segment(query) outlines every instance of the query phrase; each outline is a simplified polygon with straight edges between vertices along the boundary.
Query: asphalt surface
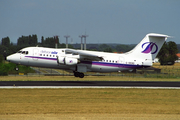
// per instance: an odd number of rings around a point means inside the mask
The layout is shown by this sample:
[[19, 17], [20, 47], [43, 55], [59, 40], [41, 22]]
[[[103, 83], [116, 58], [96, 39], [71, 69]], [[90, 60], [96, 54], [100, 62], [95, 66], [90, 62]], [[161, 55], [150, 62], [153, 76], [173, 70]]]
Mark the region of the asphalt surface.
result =
[[0, 81], [0, 87], [13, 86], [24, 86], [22, 87], [31, 86], [51, 86], [58, 87], [56, 86], [63, 87], [65, 86], [70, 87], [76, 86], [85, 87], [91, 86], [98, 87], [116, 87], [161, 87], [166, 88], [166, 87], [170, 88], [173, 87], [180, 88], [180, 82], [162, 82], [140, 81]]

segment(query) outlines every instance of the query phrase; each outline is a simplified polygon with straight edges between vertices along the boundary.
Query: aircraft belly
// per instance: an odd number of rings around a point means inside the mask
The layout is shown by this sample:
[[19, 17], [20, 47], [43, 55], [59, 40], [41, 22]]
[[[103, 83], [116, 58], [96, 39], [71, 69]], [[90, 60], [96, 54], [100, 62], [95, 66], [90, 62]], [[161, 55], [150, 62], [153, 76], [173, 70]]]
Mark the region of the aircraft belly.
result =
[[138, 66], [133, 65], [129, 65], [114, 63], [97, 62], [89, 62], [85, 61], [87, 62], [82, 62], [81, 64], [87, 67], [87, 71], [96, 72], [115, 72], [127, 70], [134, 69]]
[[114, 67], [105, 66], [93, 65], [92, 68], [93, 71], [100, 72], [117, 72], [119, 69], [120, 68]]
[[101, 65], [89, 64], [80, 64], [83, 65], [87, 67], [87, 71], [96, 72], [115, 72], [119, 71], [119, 68], [118, 67], [106, 66]]

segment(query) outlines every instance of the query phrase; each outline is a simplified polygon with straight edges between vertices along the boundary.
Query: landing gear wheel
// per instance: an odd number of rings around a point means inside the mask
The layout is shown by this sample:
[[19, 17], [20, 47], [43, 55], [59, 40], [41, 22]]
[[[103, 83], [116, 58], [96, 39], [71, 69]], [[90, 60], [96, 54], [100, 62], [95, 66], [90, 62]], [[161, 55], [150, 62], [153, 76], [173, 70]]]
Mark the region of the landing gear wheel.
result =
[[77, 77], [83, 78], [84, 77], [84, 73], [76, 72], [74, 72], [74, 76]]
[[79, 77], [82, 78], [84, 77], [84, 73], [79, 73]]
[[79, 72], [74, 72], [74, 76], [77, 77], [79, 77]]

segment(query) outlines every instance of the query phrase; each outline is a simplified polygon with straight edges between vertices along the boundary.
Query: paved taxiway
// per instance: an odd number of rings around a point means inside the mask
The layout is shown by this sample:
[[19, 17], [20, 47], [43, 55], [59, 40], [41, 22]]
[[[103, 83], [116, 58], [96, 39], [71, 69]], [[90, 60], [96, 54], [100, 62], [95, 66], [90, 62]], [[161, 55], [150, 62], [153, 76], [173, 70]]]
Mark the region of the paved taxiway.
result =
[[180, 89], [180, 82], [166, 82], [148, 81], [0, 81], [0, 88], [155, 88], [172, 89]]

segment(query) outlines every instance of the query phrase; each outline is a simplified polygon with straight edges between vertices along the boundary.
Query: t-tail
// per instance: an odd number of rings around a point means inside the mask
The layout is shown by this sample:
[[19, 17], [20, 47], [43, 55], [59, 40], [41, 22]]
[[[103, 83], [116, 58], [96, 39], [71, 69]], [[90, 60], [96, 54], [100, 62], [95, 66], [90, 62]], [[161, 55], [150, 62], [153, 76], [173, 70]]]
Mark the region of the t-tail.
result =
[[143, 40], [132, 50], [131, 51], [126, 53], [126, 54], [130, 60], [131, 59], [133, 58], [136, 63], [140, 65], [147, 66], [152, 66], [152, 63], [155, 58], [159, 52], [162, 46], [166, 40], [169, 36], [167, 35], [162, 34], [150, 33], [151, 34], [147, 34]]

